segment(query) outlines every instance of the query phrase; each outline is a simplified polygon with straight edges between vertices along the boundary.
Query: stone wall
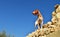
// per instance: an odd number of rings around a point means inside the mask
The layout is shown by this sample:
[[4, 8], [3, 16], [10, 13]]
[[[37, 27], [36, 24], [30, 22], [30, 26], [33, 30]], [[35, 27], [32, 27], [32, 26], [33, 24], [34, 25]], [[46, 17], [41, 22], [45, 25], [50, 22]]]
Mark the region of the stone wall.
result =
[[26, 37], [60, 37], [60, 5], [56, 5], [55, 7], [55, 11], [52, 12], [52, 17], [51, 21], [47, 22], [43, 27], [42, 29], [38, 29], [33, 32], [28, 34]]

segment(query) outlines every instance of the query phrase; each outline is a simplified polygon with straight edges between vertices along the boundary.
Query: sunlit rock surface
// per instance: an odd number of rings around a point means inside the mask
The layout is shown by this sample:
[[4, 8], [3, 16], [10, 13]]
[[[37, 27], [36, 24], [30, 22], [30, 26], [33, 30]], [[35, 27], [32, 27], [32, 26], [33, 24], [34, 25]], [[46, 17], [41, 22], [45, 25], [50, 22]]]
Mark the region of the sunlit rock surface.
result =
[[28, 34], [26, 37], [60, 37], [60, 5], [56, 5], [55, 8], [56, 8], [55, 11], [52, 12], [52, 17], [51, 21], [47, 22], [43, 27], [42, 29], [38, 29]]

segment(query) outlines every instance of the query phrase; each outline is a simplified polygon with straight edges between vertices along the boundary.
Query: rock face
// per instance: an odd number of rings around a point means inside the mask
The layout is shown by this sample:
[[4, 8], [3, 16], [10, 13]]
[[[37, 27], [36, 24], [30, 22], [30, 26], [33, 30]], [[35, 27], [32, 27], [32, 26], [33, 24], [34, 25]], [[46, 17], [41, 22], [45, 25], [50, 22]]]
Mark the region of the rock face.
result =
[[60, 37], [60, 5], [56, 5], [55, 7], [55, 11], [52, 12], [52, 17], [51, 22], [46, 23], [46, 25], [44, 25], [42, 29], [38, 29], [31, 33], [26, 36], [27, 37]]

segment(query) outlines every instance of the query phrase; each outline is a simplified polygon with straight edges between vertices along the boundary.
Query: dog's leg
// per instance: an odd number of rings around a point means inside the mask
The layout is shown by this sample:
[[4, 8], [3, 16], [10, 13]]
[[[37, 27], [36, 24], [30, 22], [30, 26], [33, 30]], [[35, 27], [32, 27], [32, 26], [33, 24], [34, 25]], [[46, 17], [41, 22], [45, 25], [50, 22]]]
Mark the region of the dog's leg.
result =
[[41, 28], [42, 29], [43, 24], [43, 20], [40, 26]]
[[38, 23], [38, 29], [40, 29], [40, 25]]

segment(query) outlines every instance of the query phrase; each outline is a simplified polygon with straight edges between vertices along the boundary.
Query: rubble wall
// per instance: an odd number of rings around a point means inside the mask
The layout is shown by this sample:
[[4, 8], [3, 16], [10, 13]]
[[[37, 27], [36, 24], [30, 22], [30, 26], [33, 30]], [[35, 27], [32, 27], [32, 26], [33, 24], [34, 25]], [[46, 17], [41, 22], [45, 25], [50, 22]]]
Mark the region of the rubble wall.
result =
[[55, 7], [55, 11], [52, 12], [52, 17], [51, 21], [47, 22], [46, 25], [44, 25], [42, 29], [38, 29], [34, 31], [33, 32], [28, 34], [26, 37], [60, 37], [60, 5], [56, 5]]

